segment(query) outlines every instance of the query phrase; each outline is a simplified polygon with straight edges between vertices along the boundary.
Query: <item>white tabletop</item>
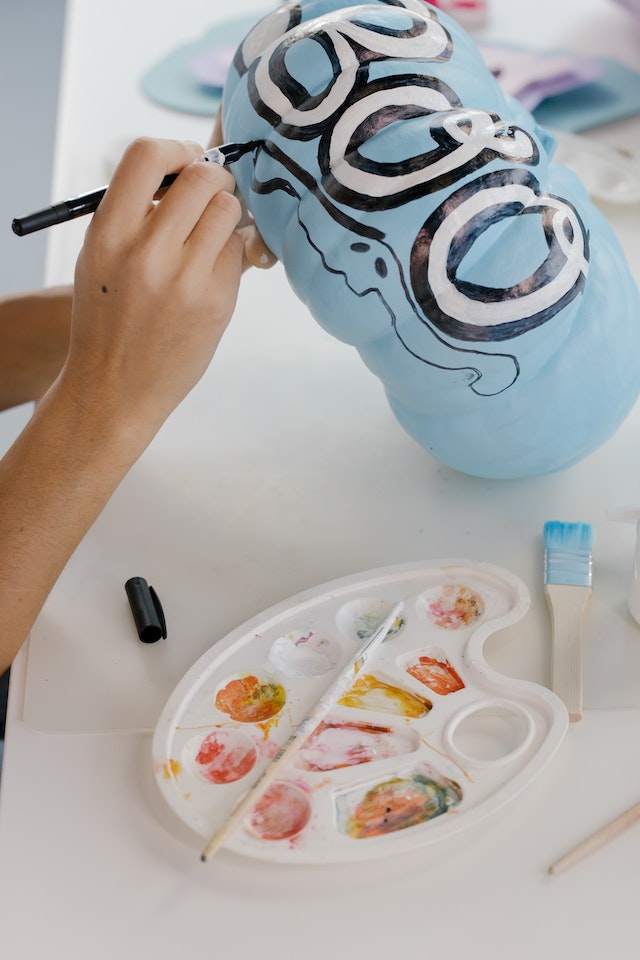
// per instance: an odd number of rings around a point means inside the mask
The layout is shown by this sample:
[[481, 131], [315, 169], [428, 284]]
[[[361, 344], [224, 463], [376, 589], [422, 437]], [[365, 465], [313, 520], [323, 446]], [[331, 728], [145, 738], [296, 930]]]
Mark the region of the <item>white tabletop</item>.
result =
[[[323, 333], [296, 299], [279, 267], [245, 276], [236, 315], [207, 375], [172, 417], [122, 485], [68, 566], [14, 666], [0, 807], [0, 943], [3, 957], [32, 960], [59, 944], [69, 960], [173, 956], [198, 951], [246, 960], [258, 950], [267, 960], [297, 952], [311, 959], [355, 953], [377, 960], [402, 949], [496, 958], [636, 956], [639, 827], [563, 876], [547, 879], [546, 867], [580, 838], [640, 799], [640, 769], [635, 761], [640, 730], [640, 629], [625, 609], [635, 530], [607, 519], [608, 509], [640, 501], [640, 407], [605, 446], [577, 467], [552, 477], [506, 482], [475, 480], [441, 467], [404, 434], [388, 410], [382, 389], [352, 350]], [[594, 590], [585, 636], [585, 714], [539, 777], [496, 816], [437, 846], [366, 864], [317, 867], [272, 865], [223, 852], [207, 867], [197, 859], [201, 843], [167, 808], [152, 777], [150, 736], [164, 703], [183, 673], [214, 641], [276, 601], [340, 576], [411, 560], [466, 557], [499, 565], [523, 578], [533, 600], [525, 620], [489, 641], [486, 653], [498, 671], [547, 684], [551, 635], [542, 591], [542, 527], [546, 519], [581, 520], [595, 525]], [[223, 15], [219, 5], [182, 0], [177, 12], [160, 17], [152, 0], [71, 0], [69, 7], [54, 183], [56, 200], [104, 183], [124, 143], [139, 134], [208, 140], [210, 121], [162, 109], [140, 93], [140, 75], [175, 45], [196, 39]], [[539, 3], [523, 31], [523, 5], [493, 0], [490, 38], [616, 56], [632, 66], [640, 61], [640, 31], [614, 2]], [[132, 575], [145, 576], [160, 593], [170, 626], [167, 640], [147, 648], [134, 637], [122, 584]], [[47, 281], [70, 281], [84, 226], [79, 221], [50, 231]], [[605, 206], [639, 281], [638, 209]], [[640, 118], [589, 131], [589, 136], [640, 154]], [[261, 14], [270, 4], [236, 0], [233, 15]], [[0, 420], [4, 444], [18, 427], [19, 417]]]

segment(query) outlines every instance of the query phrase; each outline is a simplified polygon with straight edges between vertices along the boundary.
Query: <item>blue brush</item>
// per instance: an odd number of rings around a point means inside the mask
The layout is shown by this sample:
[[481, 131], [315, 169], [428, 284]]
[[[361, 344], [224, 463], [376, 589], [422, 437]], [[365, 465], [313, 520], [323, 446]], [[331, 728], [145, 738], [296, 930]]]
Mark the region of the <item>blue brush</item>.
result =
[[544, 527], [544, 570], [545, 592], [552, 620], [552, 660], [551, 687], [567, 706], [570, 721], [578, 721], [582, 715], [583, 680], [582, 657], [582, 623], [585, 610], [591, 594], [593, 533], [591, 525], [582, 523], [564, 523], [549, 520]]

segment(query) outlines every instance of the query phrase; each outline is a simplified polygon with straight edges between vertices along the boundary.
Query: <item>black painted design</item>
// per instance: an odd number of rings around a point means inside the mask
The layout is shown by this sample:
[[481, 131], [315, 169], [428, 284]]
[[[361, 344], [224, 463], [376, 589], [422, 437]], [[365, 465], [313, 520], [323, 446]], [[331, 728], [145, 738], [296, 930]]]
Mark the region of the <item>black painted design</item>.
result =
[[[310, 192], [332, 220], [344, 230], [349, 252], [371, 256], [366, 268], [383, 281], [394, 268], [406, 303], [437, 346], [434, 355], [421, 356], [410, 344], [419, 338], [399, 333], [396, 309], [375, 284], [357, 292], [346, 271], [330, 265], [298, 208], [297, 219], [310, 245], [317, 251], [327, 272], [342, 275], [348, 288], [359, 297], [374, 293], [382, 300], [403, 347], [423, 362], [439, 369], [469, 370], [468, 387], [483, 395], [500, 393], [517, 379], [520, 369], [516, 356], [489, 349], [492, 343], [513, 339], [549, 321], [583, 290], [588, 267], [590, 241], [576, 209], [565, 200], [543, 192], [531, 170], [540, 164], [539, 150], [533, 135], [488, 111], [464, 107], [454, 89], [428, 72], [428, 63], [447, 61], [453, 54], [451, 35], [441, 25], [435, 10], [416, 0], [379, 0], [386, 6], [404, 9], [405, 15], [396, 27], [367, 19], [366, 7], [353, 7], [303, 23], [300, 4], [288, 3], [250, 33], [236, 57], [236, 70], [246, 78], [248, 96], [254, 109], [276, 132], [262, 150], [285, 171], [281, 177], [254, 178], [252, 189], [261, 195], [281, 190], [300, 202], [301, 190]], [[548, 253], [528, 277], [502, 287], [469, 282], [458, 276], [464, 258], [492, 227], [515, 217], [538, 217]], [[412, 244], [407, 280], [400, 258], [382, 229], [371, 216], [457, 186], [427, 218]], [[375, 158], [376, 137], [395, 125], [418, 121], [420, 153], [392, 160]], [[324, 67], [313, 75], [318, 85], [311, 91], [292, 72], [298, 44], [312, 44]], [[276, 142], [281, 139], [306, 145], [317, 139], [318, 178]], [[373, 65], [402, 62], [424, 65], [423, 73], [373, 71]], [[502, 364], [502, 374], [484, 378], [495, 387], [483, 389], [481, 365]], [[457, 366], [454, 354], [476, 355], [478, 364]], [[451, 367], [435, 361], [448, 352], [452, 358]], [[357, 217], [357, 210], [370, 214], [364, 223]], [[384, 256], [376, 256], [376, 245], [383, 247]]]

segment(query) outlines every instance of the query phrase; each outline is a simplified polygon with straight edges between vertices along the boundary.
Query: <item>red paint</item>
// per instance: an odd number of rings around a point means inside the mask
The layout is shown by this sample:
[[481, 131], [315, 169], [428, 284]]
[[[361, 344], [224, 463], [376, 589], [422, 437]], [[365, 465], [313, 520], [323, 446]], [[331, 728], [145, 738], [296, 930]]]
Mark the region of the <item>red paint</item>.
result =
[[251, 741], [237, 731], [221, 729], [212, 732], [202, 741], [199, 751], [195, 758], [202, 776], [212, 783], [221, 784], [237, 781], [246, 775], [254, 767], [257, 757], [257, 750]]
[[252, 833], [265, 840], [280, 840], [293, 838], [302, 831], [309, 821], [311, 813], [309, 798], [303, 790], [292, 783], [284, 781], [278, 781], [271, 786], [257, 802], [248, 819], [248, 825]]

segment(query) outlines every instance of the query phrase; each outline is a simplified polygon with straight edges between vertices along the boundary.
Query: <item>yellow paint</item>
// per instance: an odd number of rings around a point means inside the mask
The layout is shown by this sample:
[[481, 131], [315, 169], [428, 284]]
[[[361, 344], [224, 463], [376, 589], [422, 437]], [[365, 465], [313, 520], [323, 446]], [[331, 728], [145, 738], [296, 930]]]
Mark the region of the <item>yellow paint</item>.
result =
[[271, 729], [278, 726], [280, 718], [280, 715], [275, 715], [268, 720], [256, 724], [257, 727], [263, 731], [263, 739], [268, 740]]
[[422, 737], [421, 740], [424, 745], [437, 754], [457, 767], [463, 775], [469, 782], [473, 783], [474, 781], [472, 777], [468, 773], [461, 765], [461, 764], [452, 757], [433, 746], [429, 741]]
[[164, 779], [176, 779], [182, 768], [180, 762], [172, 758], [169, 758], [168, 762], [163, 765]]
[[339, 703], [344, 706], [360, 709], [385, 712], [402, 716], [408, 718], [418, 718], [426, 715], [432, 708], [431, 702], [425, 698], [420, 697], [405, 690], [387, 683], [371, 675], [365, 674], [357, 679], [353, 685], [340, 699]]

